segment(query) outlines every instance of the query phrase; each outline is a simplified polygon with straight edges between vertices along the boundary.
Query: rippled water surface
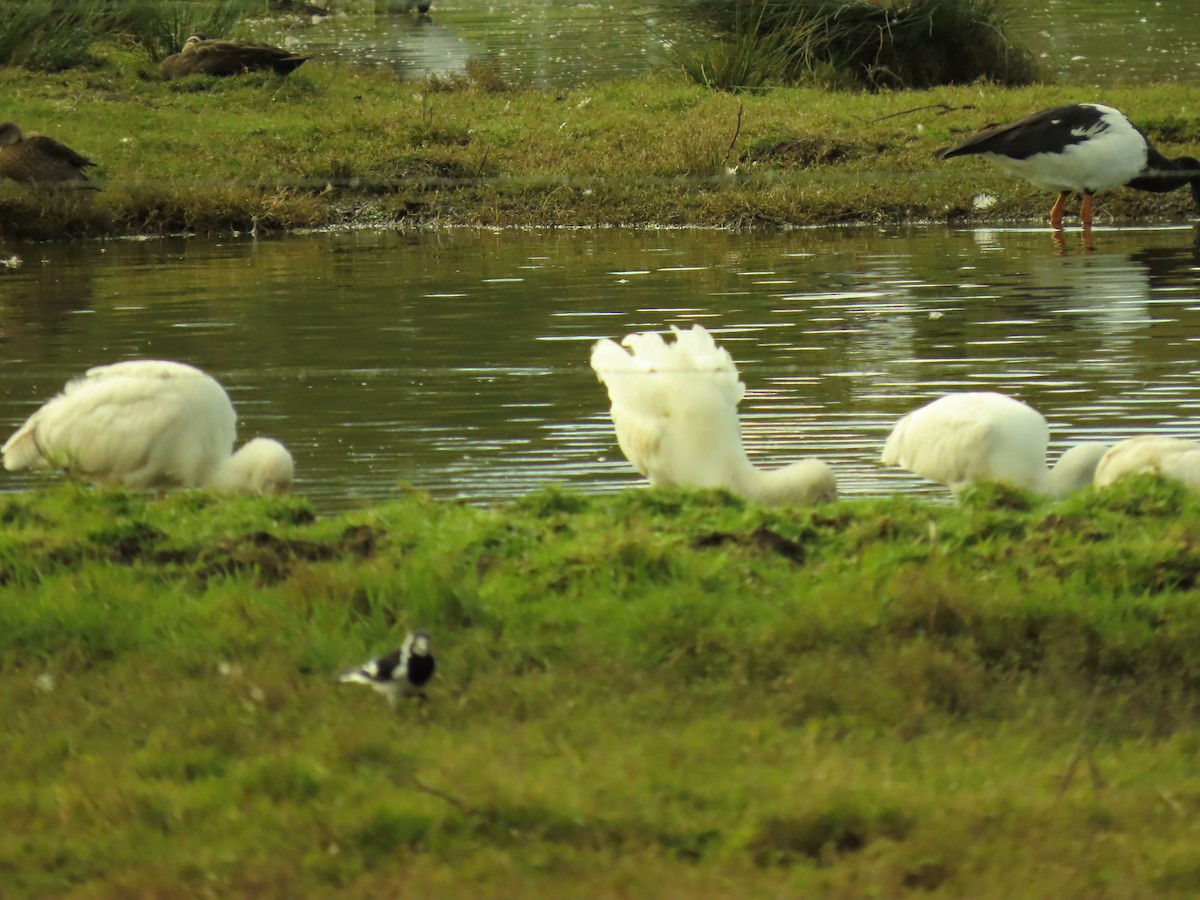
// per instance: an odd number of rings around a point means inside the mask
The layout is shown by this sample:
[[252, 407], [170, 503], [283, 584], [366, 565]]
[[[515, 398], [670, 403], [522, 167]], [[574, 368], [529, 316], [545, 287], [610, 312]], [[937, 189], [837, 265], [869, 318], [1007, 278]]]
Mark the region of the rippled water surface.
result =
[[[670, 43], [681, 35], [676, 16], [660, 2], [529, 0], [519, 3], [495, 3], [488, 0], [436, 0], [429, 18], [384, 10], [403, 10], [404, 3], [376, 1], [380, 14], [362, 15], [371, 4], [348, 5], [349, 11], [303, 27], [289, 25], [289, 40], [324, 58], [389, 66], [417, 77], [463, 73], [469, 59], [485, 64], [507, 78], [543, 86], [574, 87], [613, 77], [639, 75], [671, 63]], [[1100, 86], [1161, 80], [1190, 80], [1200, 76], [1200, 4], [1191, 0], [1048, 0], [1042, 3], [1017, 4], [1013, 35], [1041, 57], [1047, 79]]]
[[[97, 363], [132, 357], [175, 358], [207, 368], [227, 385], [241, 416], [240, 435], [273, 434], [296, 452], [300, 491], [328, 511], [394, 495], [401, 482], [477, 502], [509, 498], [550, 481], [595, 492], [641, 483], [619, 454], [608, 419], [606, 394], [586, 363], [595, 338], [701, 321], [731, 350], [749, 390], [742, 410], [745, 436], [757, 462], [771, 464], [817, 454], [835, 466], [843, 494], [876, 495], [898, 489], [937, 492], [908, 475], [880, 469], [876, 461], [889, 425], [915, 405], [949, 390], [987, 388], [1013, 393], [1042, 410], [1051, 421], [1054, 450], [1080, 439], [1115, 439], [1152, 430], [1200, 439], [1200, 237], [1192, 227], [1096, 231], [1097, 252], [1085, 255], [1070, 232], [1063, 254], [1043, 230], [827, 229], [758, 234], [671, 230], [312, 235], [258, 242], [186, 240], [18, 246], [19, 267], [0, 270], [0, 427], [9, 431], [72, 376]], [[36, 479], [2, 472], [4, 489], [22, 489]]]

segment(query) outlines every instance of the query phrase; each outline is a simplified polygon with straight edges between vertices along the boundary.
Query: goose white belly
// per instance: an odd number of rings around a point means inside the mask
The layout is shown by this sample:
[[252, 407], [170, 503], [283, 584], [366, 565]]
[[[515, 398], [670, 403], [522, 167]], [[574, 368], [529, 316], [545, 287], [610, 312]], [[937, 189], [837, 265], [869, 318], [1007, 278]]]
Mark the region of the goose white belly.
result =
[[1043, 187], [1057, 191], [1096, 192], [1126, 184], [1145, 170], [1147, 159], [1146, 141], [1135, 131], [1110, 129], [1085, 142], [1064, 147], [1060, 151], [1039, 153], [1020, 159], [993, 153], [980, 154], [1009, 173]]

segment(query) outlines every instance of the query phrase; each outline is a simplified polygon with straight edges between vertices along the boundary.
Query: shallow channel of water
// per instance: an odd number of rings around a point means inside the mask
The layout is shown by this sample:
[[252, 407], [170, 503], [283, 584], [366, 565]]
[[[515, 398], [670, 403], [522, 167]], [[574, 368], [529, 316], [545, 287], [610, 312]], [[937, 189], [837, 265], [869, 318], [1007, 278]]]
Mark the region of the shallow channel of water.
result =
[[[287, 40], [320, 58], [388, 66], [415, 78], [464, 72], [468, 59], [484, 64], [508, 79], [544, 87], [577, 87], [609, 78], [637, 76], [673, 63], [669, 45], [682, 34], [676, 15], [659, 2], [527, 0], [517, 4], [477, 0], [435, 0], [430, 17], [420, 18], [414, 13], [364, 15], [373, 6], [365, 3], [343, 7], [349, 11], [314, 22], [287, 24]], [[1040, 57], [1047, 80], [1091, 86], [1191, 80], [1200, 75], [1200, 4], [1186, 0], [1048, 0], [1021, 5], [1013, 23], [1013, 36]], [[376, 10], [403, 9], [403, 2], [376, 0]], [[1080, 96], [1074, 100], [1103, 99]]]
[[[1097, 229], [1097, 252], [1085, 255], [1071, 232], [1060, 256], [1047, 230], [1035, 229], [950, 230], [932, 227], [830, 228], [758, 234], [687, 230], [621, 230], [483, 233], [465, 230], [417, 236], [370, 232], [219, 241], [192, 239], [17, 246], [20, 267], [0, 270], [0, 429], [7, 433], [67, 380], [93, 364], [131, 357], [175, 358], [198, 364], [225, 382], [241, 415], [240, 437], [268, 433], [288, 443], [298, 459], [298, 489], [327, 511], [393, 496], [401, 482], [481, 503], [509, 498], [550, 482], [594, 492], [641, 483], [615, 445], [604, 390], [586, 363], [595, 338], [702, 321], [732, 351], [748, 388], [742, 425], [756, 461], [772, 465], [815, 454], [832, 463], [846, 495], [938, 490], [876, 463], [888, 427], [913, 406], [949, 390], [988, 388], [1015, 394], [1043, 411], [1051, 421], [1054, 451], [1079, 439], [1114, 439], [1154, 430], [1200, 439], [1200, 236], [1194, 227]], [[36, 478], [0, 472], [0, 490], [25, 489]]]

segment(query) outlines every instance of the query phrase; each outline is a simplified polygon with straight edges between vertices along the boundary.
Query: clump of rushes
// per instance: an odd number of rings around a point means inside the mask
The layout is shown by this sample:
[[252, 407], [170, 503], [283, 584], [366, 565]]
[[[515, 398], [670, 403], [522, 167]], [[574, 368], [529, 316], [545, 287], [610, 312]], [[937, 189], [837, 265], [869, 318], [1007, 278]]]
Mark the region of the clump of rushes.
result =
[[676, 0], [681, 10], [704, 31], [703, 40], [675, 47], [684, 71], [694, 80], [724, 90], [750, 90], [778, 84], [812, 83], [848, 89], [921, 88], [944, 84], [964, 84], [983, 78], [1005, 85], [1030, 84], [1039, 76], [1032, 52], [1008, 38], [1008, 26], [1014, 11], [1010, 0], [743, 0], [731, 4], [714, 0]]
[[95, 61], [90, 51], [96, 44], [116, 40], [144, 49], [155, 62], [179, 49], [188, 35], [197, 32], [219, 35], [227, 34], [245, 15], [265, 9], [262, 0], [137, 0], [128, 3], [111, 0], [80, 0], [64, 5], [52, 0], [16, 0], [0, 19], [0, 65], [13, 65], [37, 71], [57, 71], [89, 65]]
[[81, 65], [89, 60], [88, 50], [98, 37], [98, 26], [106, 4], [101, 0], [81, 0], [64, 8], [52, 0], [17, 0], [0, 19], [0, 65], [13, 65], [39, 71], [59, 71]]
[[158, 62], [168, 55], [179, 51], [187, 37], [196, 32], [212, 37], [234, 37], [233, 31], [241, 20], [253, 13], [266, 11], [264, 0], [202, 0], [198, 2], [181, 2], [177, 0], [133, 0], [133, 2], [110, 3], [107, 25], [110, 33], [120, 34], [125, 40], [145, 50], [153, 61]]

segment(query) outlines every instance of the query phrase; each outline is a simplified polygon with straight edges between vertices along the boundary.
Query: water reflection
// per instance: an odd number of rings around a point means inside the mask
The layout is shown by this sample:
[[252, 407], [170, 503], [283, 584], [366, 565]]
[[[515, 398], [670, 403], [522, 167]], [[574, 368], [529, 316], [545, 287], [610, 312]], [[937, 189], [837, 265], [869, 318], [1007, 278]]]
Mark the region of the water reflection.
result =
[[[413, 78], [462, 74], [469, 59], [482, 63], [509, 80], [553, 87], [577, 87], [605, 79], [643, 75], [671, 64], [670, 45], [682, 32], [670, 5], [652, 0], [635, 5], [624, 2], [573, 3], [560, 0], [526, 0], [519, 4], [500, 4], [478, 0], [439, 0], [428, 18], [403, 12], [403, 4], [376, 4], [376, 10], [394, 9], [392, 14], [364, 15], [351, 9], [301, 26], [288, 22], [288, 32], [272, 38], [299, 47], [316, 56], [341, 62], [388, 66]], [[1200, 58], [1200, 3], [1143, 3], [1136, 0], [1050, 0], [1043, 4], [1030, 4], [1013, 23], [1015, 36], [1032, 49], [1040, 59], [1047, 80], [1073, 84], [1106, 85], [1185, 80], [1196, 73]]]
[[468, 60], [485, 66], [509, 81], [541, 87], [573, 87], [619, 77], [643, 74], [667, 61], [666, 43], [680, 31], [671, 14], [664, 15], [654, 2], [633, 10], [626, 2], [563, 3], [556, 0], [528, 0], [520, 4], [496, 4], [457, 0], [440, 0], [427, 17], [410, 14], [365, 15], [343, 14], [321, 19], [294, 39], [310, 53], [344, 63], [386, 66], [411, 78], [458, 76], [466, 71]]
[[[3, 302], [4, 317], [0, 322], [0, 346], [26, 341], [37, 332], [63, 330], [68, 316], [88, 313], [91, 309], [91, 279], [85, 272], [90, 264], [91, 253], [76, 245], [56, 249], [50, 258], [45, 257], [44, 248], [29, 248], [19, 257], [0, 269], [0, 298]], [[22, 269], [20, 277], [14, 274], [17, 268]]]
[[[877, 494], [896, 489], [937, 490], [876, 465], [879, 449], [890, 425], [912, 407], [949, 390], [991, 388], [1015, 394], [1047, 413], [1056, 448], [1087, 439], [1116, 439], [1157, 429], [1200, 438], [1200, 386], [1196, 363], [1200, 316], [1196, 232], [1190, 228], [1106, 230], [1098, 253], [1056, 256], [1040, 229], [958, 231], [893, 227], [801, 230], [770, 234], [685, 231], [444, 232], [418, 236], [371, 232], [253, 241], [174, 240], [13, 248], [25, 265], [0, 272], [0, 428], [9, 429], [89, 364], [137, 356], [184, 359], [215, 373], [227, 386], [241, 414], [241, 433], [272, 435], [294, 449], [299, 489], [327, 510], [393, 495], [401, 481], [477, 502], [510, 497], [549, 481], [595, 492], [641, 483], [619, 455], [607, 416], [605, 391], [586, 364], [592, 340], [700, 320], [730, 349], [750, 390], [742, 407], [746, 445], [758, 465], [820, 455], [834, 466], [845, 494]], [[4, 489], [22, 488], [31, 478], [5, 474]]]

